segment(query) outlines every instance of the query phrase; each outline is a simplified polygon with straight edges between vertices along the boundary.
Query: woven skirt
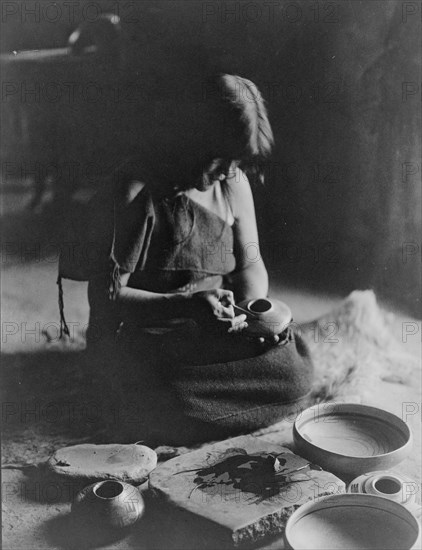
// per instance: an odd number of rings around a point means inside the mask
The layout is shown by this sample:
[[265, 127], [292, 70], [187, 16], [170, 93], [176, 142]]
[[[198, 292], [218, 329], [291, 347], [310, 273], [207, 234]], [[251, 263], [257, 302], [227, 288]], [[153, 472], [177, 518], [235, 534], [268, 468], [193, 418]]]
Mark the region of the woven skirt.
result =
[[288, 418], [292, 420], [307, 404], [313, 381], [313, 366], [309, 351], [301, 336], [292, 331], [277, 345], [263, 345], [255, 341], [250, 341], [239, 335], [216, 336], [194, 331], [177, 331], [164, 335], [148, 334], [129, 326], [120, 335], [113, 351], [108, 350], [105, 371], [113, 395], [119, 399], [121, 425], [115, 425], [122, 440], [143, 440], [152, 444], [181, 445], [213, 440], [250, 432]]

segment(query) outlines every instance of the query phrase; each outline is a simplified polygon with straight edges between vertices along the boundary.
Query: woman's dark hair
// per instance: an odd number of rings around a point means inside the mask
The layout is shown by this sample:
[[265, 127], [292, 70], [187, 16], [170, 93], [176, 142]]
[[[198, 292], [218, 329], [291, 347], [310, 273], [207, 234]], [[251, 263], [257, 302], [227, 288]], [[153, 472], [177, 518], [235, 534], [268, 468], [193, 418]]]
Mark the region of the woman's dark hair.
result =
[[129, 157], [133, 159], [139, 159], [139, 165], [144, 168], [134, 172], [134, 179], [144, 178], [145, 166], [152, 160], [150, 172], [155, 173], [157, 166], [161, 167], [161, 178], [155, 179], [155, 188], [164, 194], [188, 189], [192, 187], [194, 179], [200, 176], [213, 159], [239, 160], [241, 169], [245, 172], [252, 183], [263, 180], [264, 162], [271, 152], [273, 144], [273, 136], [264, 101], [256, 85], [251, 81], [236, 75], [214, 73], [211, 78], [203, 78], [199, 75], [189, 81], [184, 79], [171, 83], [168, 104], [173, 108], [157, 110], [154, 114], [154, 122], [153, 126], [148, 115], [141, 126], [150, 128], [148, 140], [144, 144], [141, 135], [135, 144], [135, 149]]
[[263, 181], [263, 164], [266, 158], [270, 155], [274, 141], [264, 101], [256, 85], [249, 80], [236, 75], [222, 74], [217, 77], [215, 81], [220, 98], [223, 112], [225, 134], [232, 143], [241, 161], [241, 167], [248, 173], [249, 177]]

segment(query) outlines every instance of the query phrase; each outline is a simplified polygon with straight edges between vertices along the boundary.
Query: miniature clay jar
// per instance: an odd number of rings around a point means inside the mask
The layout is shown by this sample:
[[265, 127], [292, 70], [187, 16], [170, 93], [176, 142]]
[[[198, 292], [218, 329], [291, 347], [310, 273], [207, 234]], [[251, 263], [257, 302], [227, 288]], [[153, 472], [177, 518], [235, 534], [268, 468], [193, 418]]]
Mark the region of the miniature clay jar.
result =
[[259, 299], [245, 300], [237, 305], [247, 313], [247, 318], [248, 326], [245, 330], [246, 334], [265, 337], [281, 334], [288, 326], [292, 320], [292, 314], [290, 308], [284, 303], [278, 300], [265, 298], [257, 298]]
[[377, 471], [361, 475], [353, 480], [349, 485], [347, 491], [349, 493], [363, 493], [381, 496], [400, 503], [414, 513], [421, 507], [417, 503], [417, 499], [418, 485], [407, 477], [393, 472], [383, 471]]
[[86, 487], [78, 493], [72, 505], [72, 512], [74, 518], [91, 522], [109, 529], [123, 529], [132, 525], [140, 519], [144, 512], [144, 502], [137, 488], [129, 484], [116, 480], [108, 480], [95, 483]]

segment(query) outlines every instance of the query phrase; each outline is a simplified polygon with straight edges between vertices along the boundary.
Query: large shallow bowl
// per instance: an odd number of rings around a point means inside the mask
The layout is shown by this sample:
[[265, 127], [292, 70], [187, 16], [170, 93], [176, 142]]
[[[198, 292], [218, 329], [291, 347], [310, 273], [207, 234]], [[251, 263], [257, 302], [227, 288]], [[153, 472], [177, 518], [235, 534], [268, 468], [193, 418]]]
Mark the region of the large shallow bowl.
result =
[[284, 535], [287, 549], [293, 550], [395, 550], [407, 550], [420, 548], [420, 527], [415, 517], [405, 508], [400, 504], [379, 496], [360, 494], [344, 494], [327, 496], [305, 504], [296, 510], [288, 520]]
[[408, 456], [412, 447], [412, 434], [407, 424], [395, 415], [386, 411], [365, 405], [342, 403], [326, 403], [317, 405], [303, 411], [295, 421], [293, 429], [293, 435], [297, 453], [325, 469], [341, 477], [350, 478], [369, 472], [379, 470], [387, 470], [395, 466]]

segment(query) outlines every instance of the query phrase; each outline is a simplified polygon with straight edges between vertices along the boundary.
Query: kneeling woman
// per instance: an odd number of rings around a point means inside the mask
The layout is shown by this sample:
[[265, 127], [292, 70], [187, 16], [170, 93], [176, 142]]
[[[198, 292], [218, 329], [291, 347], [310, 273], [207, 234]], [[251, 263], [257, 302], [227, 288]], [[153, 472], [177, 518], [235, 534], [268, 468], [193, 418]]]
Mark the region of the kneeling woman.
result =
[[149, 440], [153, 436], [163, 443], [181, 444], [188, 441], [213, 439], [250, 431], [275, 422], [292, 412], [310, 391], [313, 368], [306, 348], [299, 335], [277, 336], [265, 340], [247, 336], [248, 319], [235, 305], [244, 300], [268, 296], [268, 276], [263, 261], [248, 260], [248, 249], [259, 246], [253, 199], [247, 173], [259, 179], [262, 162], [272, 149], [272, 134], [263, 101], [256, 87], [248, 80], [232, 75], [221, 75], [214, 80], [216, 93], [197, 106], [197, 111], [179, 123], [177, 139], [150, 144], [150, 148], [137, 163], [129, 162], [117, 173], [109, 214], [109, 261], [97, 266], [90, 276], [89, 287], [90, 317], [89, 346], [111, 358], [104, 374], [113, 372], [112, 380], [122, 406], [123, 434], [129, 427], [135, 438]]

